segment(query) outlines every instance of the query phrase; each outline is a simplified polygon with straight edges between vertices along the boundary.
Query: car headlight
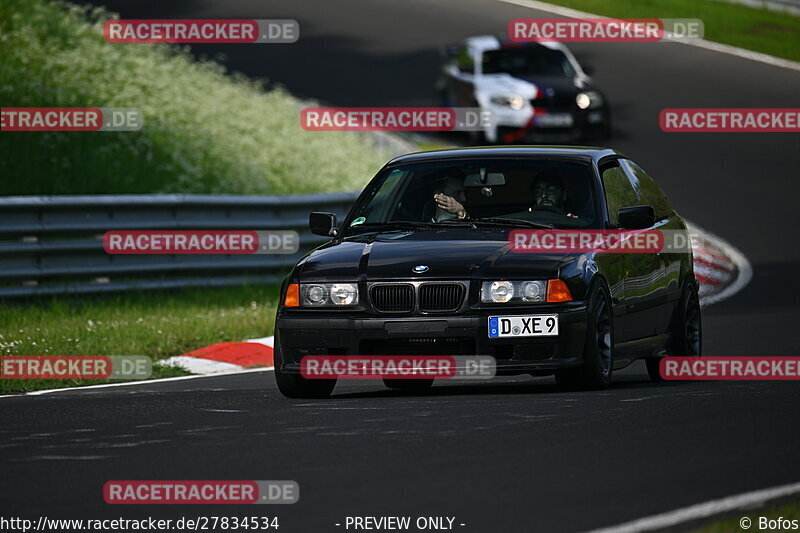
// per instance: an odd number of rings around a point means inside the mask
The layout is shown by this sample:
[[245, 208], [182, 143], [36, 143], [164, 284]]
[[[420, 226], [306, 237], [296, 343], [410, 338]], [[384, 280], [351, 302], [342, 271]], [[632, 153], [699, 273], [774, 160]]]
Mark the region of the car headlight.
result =
[[301, 306], [317, 307], [322, 306], [345, 306], [358, 304], [359, 296], [357, 284], [349, 283], [312, 283], [310, 284], [300, 284], [300, 302]]
[[603, 102], [602, 96], [595, 91], [589, 91], [585, 92], [582, 92], [576, 95], [576, 105], [581, 109], [594, 109], [602, 106]]
[[523, 108], [525, 104], [525, 101], [523, 97], [519, 95], [498, 95], [490, 98], [490, 101], [494, 104], [501, 107], [507, 107], [513, 110], [519, 110]]
[[521, 284], [521, 297], [523, 301], [529, 302], [542, 301], [546, 293], [545, 282], [541, 281], [526, 281]]
[[534, 281], [497, 281], [483, 282], [481, 289], [481, 301], [484, 303], [505, 303], [514, 301], [521, 302], [544, 302], [546, 298], [547, 282], [542, 280]]

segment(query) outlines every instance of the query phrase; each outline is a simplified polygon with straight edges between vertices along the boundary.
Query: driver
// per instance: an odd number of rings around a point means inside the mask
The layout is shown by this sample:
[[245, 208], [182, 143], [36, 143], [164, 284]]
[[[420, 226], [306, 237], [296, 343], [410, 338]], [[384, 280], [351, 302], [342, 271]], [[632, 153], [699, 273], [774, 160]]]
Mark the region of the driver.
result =
[[436, 212], [432, 221], [437, 222], [450, 219], [464, 219], [467, 215], [464, 205], [466, 197], [462, 179], [457, 177], [448, 177], [441, 190], [436, 190], [433, 197], [436, 204]]
[[537, 175], [534, 181], [532, 189], [534, 194], [534, 205], [528, 210], [534, 212], [538, 210], [544, 210], [564, 213], [567, 217], [574, 218], [578, 217], [570, 213], [565, 213], [565, 206], [567, 198], [567, 194], [563, 179], [555, 173], [548, 171], [543, 171]]

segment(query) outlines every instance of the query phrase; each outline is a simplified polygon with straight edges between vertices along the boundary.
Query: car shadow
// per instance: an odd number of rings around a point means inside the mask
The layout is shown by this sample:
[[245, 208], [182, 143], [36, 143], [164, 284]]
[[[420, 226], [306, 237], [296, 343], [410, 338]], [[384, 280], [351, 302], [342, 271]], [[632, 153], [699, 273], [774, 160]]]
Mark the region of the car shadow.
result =
[[376, 383], [377, 390], [367, 390], [335, 392], [330, 399], [400, 398], [423, 397], [445, 397], [495, 395], [552, 395], [556, 394], [569, 395], [592, 395], [613, 393], [624, 390], [635, 390], [660, 391], [689, 385], [693, 382], [682, 381], [654, 382], [646, 376], [638, 375], [616, 377], [609, 389], [594, 391], [573, 391], [562, 388], [552, 380], [539, 380], [510, 382], [448, 383], [437, 382], [432, 388], [420, 391], [411, 391], [380, 388], [382, 384]]

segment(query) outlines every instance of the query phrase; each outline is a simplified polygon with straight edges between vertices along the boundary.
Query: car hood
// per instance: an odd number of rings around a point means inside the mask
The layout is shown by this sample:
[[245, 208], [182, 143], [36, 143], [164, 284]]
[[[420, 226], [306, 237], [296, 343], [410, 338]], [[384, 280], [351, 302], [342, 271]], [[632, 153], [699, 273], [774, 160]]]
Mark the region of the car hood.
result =
[[[511, 251], [507, 239], [507, 232], [449, 229], [411, 232], [394, 232], [365, 235], [327, 244], [311, 252], [299, 265], [299, 276], [302, 281], [353, 281], [366, 278], [371, 281], [394, 279], [482, 279], [492, 277], [515, 278], [525, 277], [548, 278], [557, 276], [559, 269], [568, 261], [567, 254], [530, 254]], [[429, 268], [426, 272], [419, 274], [412, 269], [420, 264]]]
[[483, 94], [490, 96], [505, 94], [517, 94], [526, 99], [531, 99], [535, 97], [537, 93], [537, 86], [530, 81], [513, 77], [507, 74], [491, 74], [478, 77], [475, 81], [475, 89], [477, 93]]
[[488, 95], [505, 94], [517, 94], [527, 99], [558, 94], [575, 94], [592, 88], [587, 79], [580, 76], [573, 77], [551, 76], [526, 76], [514, 77], [508, 74], [488, 74], [480, 77], [476, 82], [476, 90]]
[[547, 92], [551, 90], [553, 94], [576, 94], [582, 91], [591, 89], [590, 85], [587, 81], [580, 77], [542, 76], [531, 76], [528, 77], [519, 78], [535, 85], [539, 89], [540, 96], [548, 96]]

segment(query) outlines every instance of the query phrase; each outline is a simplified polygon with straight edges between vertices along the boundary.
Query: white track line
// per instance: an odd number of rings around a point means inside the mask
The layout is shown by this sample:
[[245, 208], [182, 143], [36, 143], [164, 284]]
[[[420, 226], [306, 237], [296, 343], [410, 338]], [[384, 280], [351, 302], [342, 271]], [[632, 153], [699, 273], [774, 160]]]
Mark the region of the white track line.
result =
[[742, 509], [760, 506], [769, 501], [788, 496], [800, 494], [800, 482], [777, 487], [759, 490], [702, 503], [606, 528], [594, 530], [588, 533], [634, 533], [658, 530]]
[[160, 366], [177, 367], [185, 370], [194, 374], [203, 374], [205, 375], [231, 373], [243, 370], [243, 367], [235, 364], [196, 357], [188, 356], [174, 356], [166, 359], [160, 360], [156, 363]]
[[26, 396], [34, 396], [59, 392], [74, 391], [79, 391], [93, 389], [145, 385], [156, 383], [160, 383], [210, 377], [216, 377], [228, 375], [237, 375], [247, 373], [263, 372], [275, 370], [273, 366], [253, 369], [241, 370], [212, 374], [203, 374], [155, 379], [104, 384], [43, 390], [34, 391], [22, 394], [4, 395], [0, 395], [0, 398], [12, 398]]
[[[706, 49], [782, 68], [800, 71], [800, 62], [793, 61], [733, 46], [701, 39], [666, 39], [670, 41]], [[611, 18], [551, 4], [535, 0], [497, 0], [506, 3], [552, 13], [565, 17], [576, 18]]]

